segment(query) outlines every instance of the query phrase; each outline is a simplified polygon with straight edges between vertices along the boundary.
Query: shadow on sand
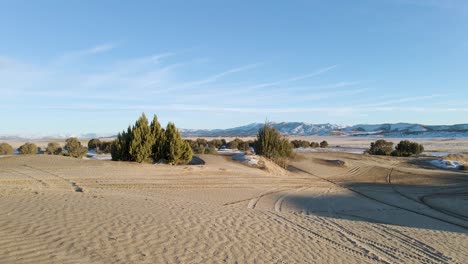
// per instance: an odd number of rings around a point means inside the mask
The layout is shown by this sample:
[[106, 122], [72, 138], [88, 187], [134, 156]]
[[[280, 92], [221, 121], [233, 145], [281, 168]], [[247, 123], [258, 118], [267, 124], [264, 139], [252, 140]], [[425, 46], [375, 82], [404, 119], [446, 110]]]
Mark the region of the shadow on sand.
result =
[[447, 172], [447, 176], [437, 177], [436, 181], [431, 177], [427, 176], [433, 184], [403, 184], [356, 182], [341, 182], [337, 183], [327, 180], [330, 184], [330, 189], [319, 191], [314, 187], [296, 192], [291, 192], [285, 197], [277, 197], [282, 200], [281, 211], [291, 212], [357, 221], [374, 222], [411, 227], [464, 233], [468, 234], [468, 179], [466, 175]]

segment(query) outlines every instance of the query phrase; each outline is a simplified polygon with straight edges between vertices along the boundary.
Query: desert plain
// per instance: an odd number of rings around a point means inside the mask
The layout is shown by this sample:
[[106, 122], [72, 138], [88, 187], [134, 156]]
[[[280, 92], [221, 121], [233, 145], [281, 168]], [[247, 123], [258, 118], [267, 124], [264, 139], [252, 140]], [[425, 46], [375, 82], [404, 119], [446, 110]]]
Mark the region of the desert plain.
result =
[[384, 157], [329, 151], [322, 152], [300, 153], [286, 170], [266, 161], [262, 168], [250, 167], [232, 160], [229, 155], [197, 155], [197, 165], [175, 166], [77, 159], [61, 156], [39, 155], [19, 155], [0, 158], [0, 263], [468, 263], [468, 173], [464, 171], [438, 169], [430, 165], [428, 157], [410, 158]]

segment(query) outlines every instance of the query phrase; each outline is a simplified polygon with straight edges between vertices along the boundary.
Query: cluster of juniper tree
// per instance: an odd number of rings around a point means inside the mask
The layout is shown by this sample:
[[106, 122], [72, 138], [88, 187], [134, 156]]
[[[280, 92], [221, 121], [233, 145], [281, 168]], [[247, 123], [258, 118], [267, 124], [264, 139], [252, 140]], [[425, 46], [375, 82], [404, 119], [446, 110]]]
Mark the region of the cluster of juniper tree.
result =
[[223, 147], [230, 149], [236, 149], [242, 151], [249, 151], [250, 147], [253, 147], [254, 140], [244, 141], [238, 138], [228, 142], [224, 139], [213, 139], [209, 141], [205, 139], [201, 138], [197, 138], [196, 140], [187, 139], [187, 141], [193, 150], [194, 154], [217, 154], [216, 150]]
[[371, 143], [370, 148], [365, 151], [365, 153], [376, 155], [387, 155], [403, 157], [407, 157], [420, 154], [424, 151], [424, 146], [418, 143], [405, 140], [401, 141], [393, 148], [393, 142], [389, 142], [384, 140], [378, 140]]
[[[81, 158], [86, 154], [88, 149], [86, 147], [82, 146], [80, 141], [76, 138], [68, 138], [63, 148], [58, 143], [54, 142], [48, 143], [48, 144], [45, 150], [43, 150], [34, 143], [26, 143], [22, 145], [18, 148], [18, 153], [22, 155], [44, 154], [70, 156], [70, 157]], [[0, 143], [0, 155], [14, 155], [14, 150], [12, 146], [6, 143]]]
[[291, 143], [293, 144], [294, 148], [327, 148], [328, 146], [328, 142], [326, 141], [325, 140], [319, 143], [317, 142], [311, 142], [304, 140], [292, 140]]
[[150, 124], [144, 113], [136, 122], [134, 126], [129, 126], [127, 130], [118, 134], [117, 139], [112, 142], [111, 149], [112, 160], [143, 162], [164, 162], [175, 165], [178, 164], [186, 164], [191, 161], [193, 152], [188, 142], [183, 139], [173, 123], [168, 123], [166, 129], [162, 128], [155, 116]]

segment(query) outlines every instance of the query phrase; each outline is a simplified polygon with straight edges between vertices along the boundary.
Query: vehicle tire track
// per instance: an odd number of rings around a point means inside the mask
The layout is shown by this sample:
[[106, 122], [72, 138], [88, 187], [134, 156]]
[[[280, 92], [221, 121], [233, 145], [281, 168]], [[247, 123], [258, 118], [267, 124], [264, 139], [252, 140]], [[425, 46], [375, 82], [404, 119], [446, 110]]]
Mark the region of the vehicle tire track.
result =
[[[417, 260], [418, 262], [431, 263], [438, 263], [442, 262], [446, 263], [452, 259], [445, 256], [440, 252], [429, 246], [419, 241], [419, 245], [423, 244], [428, 247], [423, 250], [418, 248], [414, 248], [414, 244], [410, 243], [406, 243], [407, 247], [404, 247], [408, 250], [406, 251], [401, 250], [396, 247], [389, 246], [366, 238], [346, 228], [334, 221], [330, 219], [321, 219], [322, 222], [331, 226], [330, 230], [341, 230], [345, 234], [351, 237], [350, 239], [354, 239], [376, 250], [390, 258], [398, 263], [406, 261], [402, 258], [408, 258], [412, 260]], [[404, 241], [400, 238], [398, 238], [400, 243]], [[395, 239], [388, 238], [389, 241]], [[392, 237], [397, 237], [393, 235]]]
[[300, 224], [294, 222], [281, 215], [275, 212], [268, 211], [264, 213], [270, 216], [280, 223], [288, 226], [297, 232], [302, 233], [312, 239], [320, 241], [330, 245], [333, 247], [351, 255], [375, 262], [376, 261], [380, 263], [389, 263], [378, 256], [365, 249], [364, 248], [364, 252], [363, 252], [341, 244], [318, 233]]
[[[349, 216], [366, 221], [370, 223], [365, 227], [368, 229], [389, 241], [397, 241], [399, 247], [406, 249], [409, 253], [396, 249], [394, 250], [400, 251], [402, 255], [411, 256], [415, 257], [419, 262], [424, 263], [458, 263], [450, 257], [445, 255], [441, 252], [435, 249], [429, 245], [413, 237], [407, 235], [400, 231], [389, 226], [391, 224], [364, 217], [357, 215], [340, 213], [340, 215]], [[387, 225], [384, 228], [379, 226], [383, 224]], [[384, 245], [382, 246], [389, 247]]]
[[348, 190], [368, 199], [382, 204], [396, 208], [416, 214], [422, 216], [426, 217], [459, 227], [468, 230], [468, 226], [467, 226], [450, 221], [437, 217], [427, 214], [410, 209], [379, 200], [379, 199], [375, 198], [357, 190], [335, 182], [319, 176], [302, 169], [298, 168], [294, 166], [290, 165], [290, 166], [293, 170], [300, 171], [333, 184], [337, 186]]
[[44, 181], [33, 176], [19, 171], [13, 170], [11, 170], [12, 172], [26, 177], [33, 180], [35, 182], [39, 183], [42, 187], [46, 187], [46, 188], [50, 186], [45, 182]]
[[442, 209], [435, 206], [430, 205], [425, 199], [430, 197], [433, 196], [443, 196], [441, 195], [450, 196], [456, 196], [462, 194], [468, 194], [468, 192], [454, 193], [439, 193], [431, 194], [423, 196], [418, 199], [416, 199], [410, 196], [405, 194], [397, 189], [394, 184], [392, 184], [391, 176], [394, 169], [395, 168], [391, 168], [391, 169], [387, 176], [387, 183], [391, 186], [392, 190], [401, 196], [405, 198], [415, 202], [426, 207], [435, 211], [452, 217], [463, 221], [468, 221], [468, 217], [465, 216], [460, 214]]
[[84, 191], [83, 187], [79, 186], [77, 183], [63, 177], [57, 174], [52, 173], [43, 169], [36, 168], [28, 165], [23, 165], [23, 166], [31, 169], [34, 170], [48, 174], [68, 183], [75, 192], [84, 192]]
[[[284, 199], [288, 197], [292, 192], [291, 191], [287, 191], [286, 194], [283, 195], [279, 197], [276, 201], [274, 206], [274, 210], [277, 212], [281, 212], [282, 202], [283, 204]], [[310, 187], [298, 187], [300, 188], [293, 189], [295, 194], [296, 193], [307, 189]]]

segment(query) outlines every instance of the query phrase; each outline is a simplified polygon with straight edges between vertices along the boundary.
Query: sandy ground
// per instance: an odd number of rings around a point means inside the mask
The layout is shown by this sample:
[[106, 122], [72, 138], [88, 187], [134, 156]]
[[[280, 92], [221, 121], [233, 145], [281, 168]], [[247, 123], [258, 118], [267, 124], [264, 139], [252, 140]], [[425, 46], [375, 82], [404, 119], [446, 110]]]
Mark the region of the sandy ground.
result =
[[80, 160], [66, 157], [41, 155], [4, 157], [0, 159], [0, 263], [306, 263], [468, 263], [468, 173], [433, 169], [420, 159], [383, 157], [340, 153], [307, 153], [291, 164], [290, 171], [284, 171], [269, 164], [270, 170], [266, 171], [242, 165], [225, 156], [202, 155], [205, 165], [179, 167], [106, 161]]

